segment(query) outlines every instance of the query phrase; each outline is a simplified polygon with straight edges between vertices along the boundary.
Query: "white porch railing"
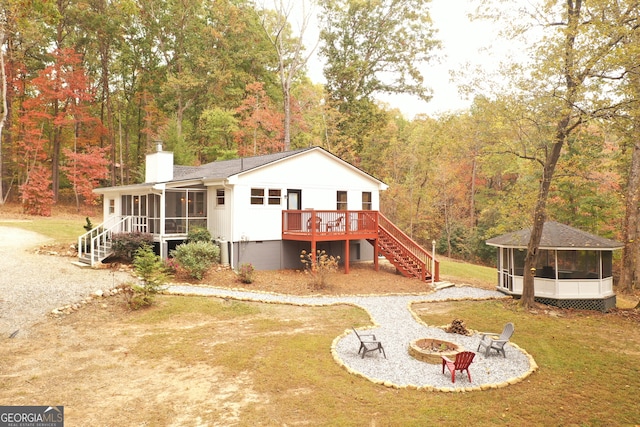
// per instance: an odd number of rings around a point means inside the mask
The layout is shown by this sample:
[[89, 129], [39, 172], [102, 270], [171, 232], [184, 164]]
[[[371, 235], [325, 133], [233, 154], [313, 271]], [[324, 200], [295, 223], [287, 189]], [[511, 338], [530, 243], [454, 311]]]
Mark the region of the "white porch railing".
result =
[[92, 267], [107, 257], [112, 254], [111, 243], [111, 238], [114, 233], [132, 232], [141, 232], [146, 233], [148, 229], [146, 217], [134, 216], [127, 216], [123, 217], [111, 217], [106, 221], [95, 227], [78, 238], [78, 257], [81, 262], [88, 262]]

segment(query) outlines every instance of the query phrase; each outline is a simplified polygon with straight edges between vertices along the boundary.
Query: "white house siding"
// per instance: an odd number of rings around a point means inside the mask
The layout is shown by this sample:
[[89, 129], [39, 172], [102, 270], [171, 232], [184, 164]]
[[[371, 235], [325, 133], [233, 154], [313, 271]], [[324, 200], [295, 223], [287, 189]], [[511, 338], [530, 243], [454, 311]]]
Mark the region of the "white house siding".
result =
[[[312, 150], [283, 160], [239, 175], [231, 179], [234, 194], [233, 207], [235, 214], [232, 239], [234, 242], [246, 240], [253, 241], [281, 240], [282, 212], [287, 207], [285, 196], [288, 189], [302, 189], [302, 209], [333, 210], [337, 209], [337, 191], [347, 191], [349, 210], [362, 210], [362, 192], [370, 192], [372, 196], [372, 210], [379, 210], [379, 193], [381, 184], [371, 177], [321, 151]], [[265, 190], [265, 200], [263, 205], [251, 205], [251, 188], [260, 188]], [[280, 205], [271, 205], [267, 203], [269, 189], [281, 190]]]
[[[232, 210], [233, 192], [231, 188], [227, 188], [220, 186], [210, 186], [207, 193], [208, 213], [208, 228], [211, 233], [212, 238], [230, 241], [232, 236]], [[225, 193], [225, 204], [221, 206], [217, 204], [217, 189], [224, 189]]]

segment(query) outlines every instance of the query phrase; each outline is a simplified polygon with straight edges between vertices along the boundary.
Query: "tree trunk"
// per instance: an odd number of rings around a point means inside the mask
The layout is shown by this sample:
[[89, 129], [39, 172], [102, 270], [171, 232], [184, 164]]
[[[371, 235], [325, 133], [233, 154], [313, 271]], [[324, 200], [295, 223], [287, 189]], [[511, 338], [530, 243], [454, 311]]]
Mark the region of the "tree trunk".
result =
[[571, 131], [580, 123], [579, 118], [573, 126], [571, 122], [578, 85], [582, 83], [576, 76], [575, 44], [581, 12], [582, 0], [576, 0], [574, 4], [571, 0], [566, 3], [567, 11], [567, 27], [564, 40], [563, 75], [566, 92], [562, 102], [564, 106], [556, 126], [556, 131], [552, 147], [547, 151], [543, 169], [543, 173], [533, 217], [533, 223], [524, 264], [523, 291], [520, 304], [527, 309], [533, 307], [535, 296], [535, 289], [534, 285], [536, 268], [538, 257], [538, 250], [546, 217], [546, 204], [553, 175], [564, 144]]
[[[628, 291], [632, 291], [637, 285], [638, 279], [639, 249], [640, 241], [638, 241], [639, 229], [640, 224], [638, 224], [639, 217], [640, 195], [640, 140], [634, 139], [631, 162], [627, 187], [624, 238], [624, 243], [621, 278], [620, 284], [622, 288]], [[635, 135], [640, 134], [640, 125], [637, 121]]]
[[[2, 112], [0, 115], [0, 205], [3, 205], [5, 200], [3, 188], [3, 178], [4, 174], [3, 169], [2, 142], [3, 134], [3, 130], [7, 117], [8, 104], [7, 99], [7, 77], [5, 69], [5, 49], [0, 49], [0, 68]], [[5, 33], [3, 30], [0, 34], [0, 48], [4, 47]]]
[[290, 87], [283, 87], [284, 101], [284, 138], [283, 151], [288, 151], [290, 148], [290, 138], [291, 116], [291, 102]]
[[521, 302], [522, 306], [529, 308], [534, 305], [535, 291], [534, 282], [537, 262], [538, 258], [538, 250], [546, 217], [546, 204], [548, 197], [549, 190], [556, 165], [560, 156], [562, 148], [566, 139], [566, 130], [570, 117], [568, 112], [564, 120], [560, 122], [554, 143], [551, 150], [547, 156], [543, 170], [543, 176], [540, 184], [538, 196], [534, 212], [532, 229], [525, 258], [524, 269], [523, 291]]
[[[640, 234], [640, 224], [638, 223], [640, 214], [640, 106], [632, 109], [633, 126], [630, 139], [632, 144], [631, 157], [627, 186], [624, 228], [624, 244], [620, 282], [620, 287], [627, 291], [631, 291], [637, 287], [639, 278], [638, 272], [640, 264], [640, 242], [638, 238]], [[640, 95], [640, 76], [636, 73], [630, 73], [629, 84], [632, 97], [637, 100]], [[637, 58], [634, 54], [632, 66], [636, 65]]]

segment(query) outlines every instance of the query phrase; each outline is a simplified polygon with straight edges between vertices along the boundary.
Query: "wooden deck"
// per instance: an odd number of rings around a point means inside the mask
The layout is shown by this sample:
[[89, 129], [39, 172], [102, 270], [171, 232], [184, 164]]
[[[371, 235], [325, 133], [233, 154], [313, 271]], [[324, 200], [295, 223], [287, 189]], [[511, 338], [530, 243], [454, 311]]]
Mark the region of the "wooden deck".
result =
[[378, 272], [378, 211], [337, 211], [315, 210], [285, 210], [282, 214], [282, 240], [307, 241], [311, 243], [311, 253], [316, 254], [316, 243], [322, 241], [345, 241], [345, 274], [349, 273], [350, 256], [348, 241], [365, 239], [373, 242], [374, 250], [374, 267]]
[[416, 277], [423, 281], [430, 280], [439, 280], [439, 262], [430, 254], [377, 211], [364, 210], [356, 211], [300, 210], [284, 210], [282, 214], [282, 240], [306, 241], [311, 243], [311, 253], [316, 254], [316, 242], [329, 241], [345, 241], [345, 274], [349, 273], [350, 254], [348, 242], [352, 240], [367, 240], [374, 246], [374, 265], [377, 272], [379, 268], [378, 261], [379, 255], [385, 256], [404, 275], [410, 277]]
[[285, 210], [282, 214], [282, 240], [315, 241], [376, 239], [378, 235], [378, 211], [331, 211], [309, 210]]

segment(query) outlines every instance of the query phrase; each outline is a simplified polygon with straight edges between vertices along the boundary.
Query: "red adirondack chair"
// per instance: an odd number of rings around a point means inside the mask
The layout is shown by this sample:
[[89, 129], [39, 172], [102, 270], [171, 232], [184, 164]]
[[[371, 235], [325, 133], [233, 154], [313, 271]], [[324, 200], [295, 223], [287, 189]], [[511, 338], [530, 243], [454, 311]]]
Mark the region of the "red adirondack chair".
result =
[[444, 375], [445, 369], [445, 365], [451, 373], [452, 378], [452, 382], [455, 383], [455, 372], [458, 371], [462, 372], [466, 370], [470, 383], [471, 381], [471, 376], [468, 368], [474, 359], [475, 353], [466, 351], [456, 354], [455, 361], [453, 361], [446, 357], [442, 355], [442, 371]]

